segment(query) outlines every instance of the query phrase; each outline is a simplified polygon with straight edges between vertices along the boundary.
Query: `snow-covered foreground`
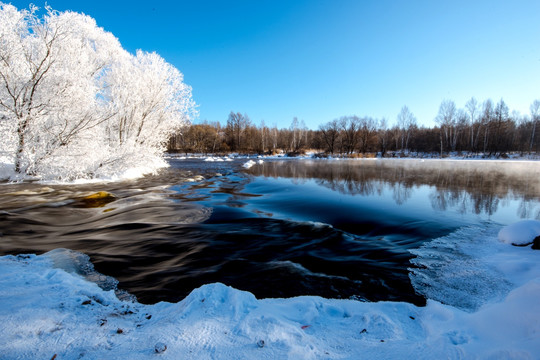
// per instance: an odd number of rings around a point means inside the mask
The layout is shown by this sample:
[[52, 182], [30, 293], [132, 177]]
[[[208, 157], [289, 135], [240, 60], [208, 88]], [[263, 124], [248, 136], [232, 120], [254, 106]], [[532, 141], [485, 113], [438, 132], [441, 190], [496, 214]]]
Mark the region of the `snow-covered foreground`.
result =
[[[431, 298], [448, 297], [447, 305], [431, 299], [424, 308], [397, 302], [366, 303], [352, 300], [332, 300], [309, 296], [286, 299], [257, 299], [250, 293], [234, 289], [221, 284], [209, 284], [195, 290], [181, 302], [146, 305], [118, 300], [113, 290], [104, 291], [114, 286], [114, 281], [95, 273], [82, 255], [66, 250], [56, 250], [40, 256], [32, 255], [6, 256], [0, 258], [0, 357], [4, 359], [34, 358], [47, 359], [124, 359], [157, 358], [180, 359], [310, 359], [540, 359], [540, 252], [527, 247], [514, 247], [498, 239], [499, 226], [491, 224], [462, 229], [446, 237], [434, 241], [415, 251], [417, 268], [413, 269], [411, 279], [417, 290]], [[538, 224], [532, 223], [513, 228], [521, 230]], [[470, 304], [466, 301], [469, 296], [478, 299]]]

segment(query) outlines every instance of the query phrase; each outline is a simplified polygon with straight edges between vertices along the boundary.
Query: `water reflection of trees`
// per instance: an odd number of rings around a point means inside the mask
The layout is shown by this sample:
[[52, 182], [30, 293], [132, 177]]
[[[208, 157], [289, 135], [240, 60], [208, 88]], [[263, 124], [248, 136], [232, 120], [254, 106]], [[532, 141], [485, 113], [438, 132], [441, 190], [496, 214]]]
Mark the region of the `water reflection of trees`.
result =
[[429, 199], [434, 210], [444, 211], [451, 208], [463, 213], [472, 212], [476, 214], [493, 215], [502, 203], [512, 200], [520, 201], [517, 215], [522, 218], [540, 218], [540, 211], [537, 206], [540, 192], [540, 168], [536, 163], [463, 161], [437, 161], [369, 160], [333, 161], [315, 160], [313, 161], [290, 161], [266, 162], [261, 166], [250, 168], [250, 174], [276, 178], [279, 177], [290, 178], [299, 183], [313, 178], [318, 184], [343, 194], [367, 196], [380, 195], [385, 191], [391, 191], [393, 199], [398, 205], [405, 204], [413, 194], [415, 187], [430, 186]]

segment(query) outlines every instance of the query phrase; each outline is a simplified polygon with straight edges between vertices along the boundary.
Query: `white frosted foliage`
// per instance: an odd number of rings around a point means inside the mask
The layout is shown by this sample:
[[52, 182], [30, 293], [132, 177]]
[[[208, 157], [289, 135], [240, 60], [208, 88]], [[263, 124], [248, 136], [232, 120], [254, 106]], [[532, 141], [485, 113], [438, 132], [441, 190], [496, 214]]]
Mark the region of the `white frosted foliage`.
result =
[[44, 15], [40, 18], [35, 7], [21, 11], [11, 5], [0, 3], [0, 137], [0, 160], [3, 169], [2, 174], [17, 178], [34, 177], [45, 179], [69, 179], [117, 176], [136, 168], [143, 172], [153, 171], [164, 165], [162, 154], [170, 135], [188, 122], [194, 110], [190, 87], [183, 83], [183, 74], [156, 54], [139, 51], [134, 55], [125, 51], [115, 37], [97, 26], [95, 20], [88, 16], [69, 11], [58, 12], [47, 7]]

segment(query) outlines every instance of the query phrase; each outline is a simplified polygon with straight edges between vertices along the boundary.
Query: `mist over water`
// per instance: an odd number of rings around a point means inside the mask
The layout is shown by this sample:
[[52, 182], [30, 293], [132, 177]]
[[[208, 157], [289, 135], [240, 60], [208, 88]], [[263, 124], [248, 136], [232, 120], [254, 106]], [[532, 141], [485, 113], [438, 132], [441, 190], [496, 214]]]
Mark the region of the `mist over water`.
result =
[[445, 212], [444, 216], [464, 222], [476, 222], [486, 220], [508, 223], [524, 218], [540, 218], [540, 209], [538, 205], [540, 190], [540, 164], [532, 162], [481, 161], [394, 160], [377, 160], [303, 161], [301, 165], [296, 162], [267, 162], [261, 166], [250, 168], [249, 173], [273, 181], [280, 179], [289, 179], [293, 184], [312, 185], [331, 190], [328, 196], [344, 199], [354, 199], [355, 204], [371, 202], [371, 206], [386, 204], [386, 210], [391, 212], [408, 213], [422, 211], [424, 219], [433, 217], [439, 221], [441, 212]]
[[[425, 300], [413, 290], [408, 276], [411, 256], [410, 251], [433, 239], [447, 235], [464, 226], [485, 222], [510, 223], [521, 218], [539, 218], [539, 169], [536, 163], [441, 161], [366, 161], [288, 160], [266, 161], [247, 170], [242, 168], [243, 159], [230, 162], [205, 162], [201, 160], [171, 158], [171, 167], [154, 176], [130, 182], [77, 185], [6, 184], [0, 186], [0, 254], [41, 253], [57, 248], [67, 248], [88, 254], [97, 271], [119, 280], [119, 287], [136, 296], [143, 303], [181, 300], [193, 289], [207, 283], [219, 282], [252, 292], [259, 298], [305, 295], [372, 300], [402, 300], [420, 304]], [[115, 196], [111, 201], [89, 205], [82, 197], [98, 191], [107, 191]]]

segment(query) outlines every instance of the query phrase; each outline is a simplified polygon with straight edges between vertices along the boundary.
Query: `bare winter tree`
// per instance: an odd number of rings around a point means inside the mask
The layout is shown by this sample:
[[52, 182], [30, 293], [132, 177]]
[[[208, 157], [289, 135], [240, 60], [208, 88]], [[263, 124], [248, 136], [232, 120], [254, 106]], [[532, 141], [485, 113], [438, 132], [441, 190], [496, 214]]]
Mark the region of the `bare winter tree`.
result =
[[270, 131], [270, 134], [272, 142], [272, 151], [274, 152], [276, 151], [278, 147], [278, 143], [279, 131], [276, 124], [275, 123]]
[[378, 124], [378, 128], [377, 135], [379, 147], [381, 153], [381, 157], [384, 157], [386, 152], [388, 148], [389, 138], [389, 132], [387, 128], [387, 122], [386, 118], [382, 118], [379, 122]]
[[300, 137], [299, 130], [299, 123], [297, 117], [294, 117], [291, 123], [290, 128], [291, 134], [290, 147], [291, 151], [296, 151], [298, 147], [299, 137]]
[[408, 151], [409, 142], [411, 134], [413, 130], [416, 125], [416, 119], [412, 113], [407, 106], [403, 106], [400, 112], [397, 117], [397, 123], [399, 130], [399, 134], [401, 147], [401, 151]]
[[294, 117], [289, 128], [290, 132], [290, 145], [289, 147], [291, 151], [296, 152], [298, 151], [306, 145], [307, 128], [303, 119], [299, 121], [297, 117]]
[[240, 112], [235, 113], [231, 111], [228, 118], [227, 122], [226, 131], [229, 145], [233, 151], [237, 151], [243, 149], [244, 134], [246, 130], [251, 123], [249, 118], [246, 114], [242, 115]]
[[456, 115], [452, 133], [451, 140], [450, 138], [452, 152], [457, 150], [461, 134], [465, 132], [467, 126], [468, 121], [468, 117], [467, 112], [463, 109], [457, 109]]
[[359, 139], [360, 122], [360, 118], [356, 116], [348, 116], [340, 118], [339, 123], [341, 128], [343, 132], [343, 139], [344, 149], [347, 154], [350, 154], [354, 152], [357, 146]]
[[529, 147], [529, 153], [533, 152], [532, 151], [533, 145], [535, 143], [535, 139], [537, 128], [538, 121], [540, 120], [540, 100], [534, 100], [530, 107], [530, 108], [532, 127], [531, 135]]
[[263, 151], [267, 149], [269, 144], [270, 131], [269, 131], [268, 127], [266, 127], [264, 120], [261, 120], [260, 126], [261, 138], [261, 147], [263, 150]]
[[471, 98], [465, 105], [466, 109], [468, 111], [470, 123], [469, 121], [470, 130], [469, 137], [470, 137], [469, 141], [470, 151], [474, 151], [476, 147], [475, 134], [475, 126], [477, 126], [476, 121], [477, 116], [478, 112], [478, 104], [477, 100], [473, 97], [471, 97]]
[[340, 128], [338, 120], [333, 120], [325, 124], [320, 125], [319, 129], [321, 132], [323, 140], [327, 148], [327, 150], [330, 154], [334, 154], [335, 149], [337, 142], [339, 136]]
[[491, 153], [495, 154], [507, 151], [509, 147], [511, 138], [509, 130], [509, 119], [510, 121], [509, 109], [502, 98], [495, 107], [494, 112], [494, 118], [492, 124], [492, 133], [493, 139], [491, 142]]
[[440, 105], [439, 109], [438, 114], [435, 120], [439, 124], [440, 128], [440, 151], [442, 156], [444, 148], [443, 143], [449, 144], [452, 133], [455, 124], [457, 108], [454, 102], [450, 100], [444, 100]]
[[483, 152], [486, 153], [489, 143], [490, 125], [494, 117], [494, 110], [493, 103], [491, 99], [486, 99], [483, 104], [481, 119], [482, 127], [484, 128], [483, 135]]
[[360, 122], [359, 137], [360, 151], [363, 155], [367, 152], [370, 147], [376, 131], [377, 125], [377, 120], [373, 118], [369, 117], [361, 117]]

